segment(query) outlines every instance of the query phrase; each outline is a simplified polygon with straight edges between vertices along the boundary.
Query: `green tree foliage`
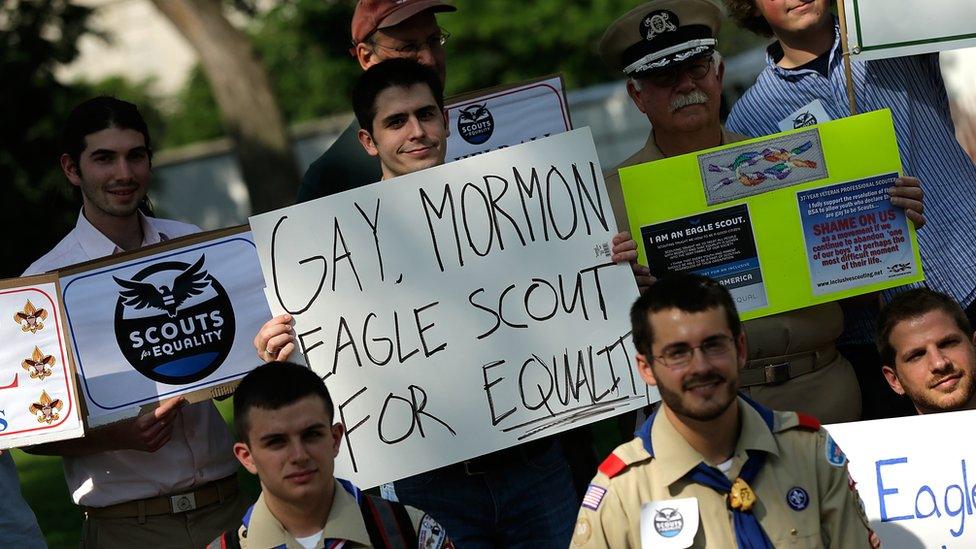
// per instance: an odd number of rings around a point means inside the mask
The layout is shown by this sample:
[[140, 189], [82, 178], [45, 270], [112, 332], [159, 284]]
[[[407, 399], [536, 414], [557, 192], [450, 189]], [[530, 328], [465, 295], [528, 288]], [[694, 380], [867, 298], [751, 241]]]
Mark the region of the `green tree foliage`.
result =
[[[350, 96], [352, 85], [360, 71], [349, 53], [349, 27], [355, 4], [352, 0], [289, 0], [278, 4], [269, 11], [255, 18], [249, 30], [255, 50], [265, 64], [285, 118], [290, 124], [350, 110]], [[223, 132], [213, 95], [201, 71], [197, 67], [177, 97], [178, 110], [168, 119], [164, 145], [175, 146], [199, 140], [220, 137]]]
[[0, 277], [16, 276], [34, 259], [57, 242], [73, 224], [78, 206], [57, 165], [60, 124], [72, 107], [85, 97], [86, 90], [63, 85], [54, 80], [53, 69], [57, 63], [68, 63], [77, 56], [76, 41], [85, 31], [89, 10], [64, 0], [9, 0], [0, 5], [0, 91], [0, 179], [5, 187], [4, 200], [0, 201], [0, 212], [5, 232]]
[[[623, 78], [604, 66], [597, 52], [597, 45], [606, 28], [616, 19], [639, 4], [633, 0], [536, 0], [532, 2], [521, 2], [514, 0], [494, 0], [489, 2], [467, 2], [460, 4], [457, 12], [440, 16], [438, 21], [453, 34], [449, 46], [448, 93], [458, 93], [526, 79], [550, 73], [562, 73], [568, 88], [573, 89]], [[727, 57], [761, 43], [762, 39], [737, 28], [731, 21], [727, 21], [719, 35], [719, 48]]]
[[218, 138], [223, 135], [223, 127], [217, 105], [202, 69], [197, 65], [193, 70], [184, 86], [175, 99], [176, 109], [167, 117], [164, 129], [159, 138], [161, 148], [178, 146], [200, 141]]
[[[636, 5], [635, 0], [535, 0], [531, 3], [512, 0], [492, 0], [475, 2], [458, 2], [459, 12], [439, 15], [437, 20], [452, 34], [448, 46], [448, 95], [460, 93], [558, 72], [562, 73], [569, 90], [621, 78], [602, 64], [596, 50], [599, 39], [612, 21]], [[350, 26], [355, 0], [285, 0], [264, 14], [256, 14], [250, 29], [255, 48], [267, 67], [284, 114], [290, 124], [350, 110], [351, 85], [361, 71], [350, 55]], [[197, 70], [175, 102], [181, 107], [169, 120], [164, 144], [168, 146], [217, 137], [222, 134], [213, 99], [205, 80]], [[729, 20], [720, 34], [720, 49], [728, 56], [761, 43], [763, 39], [737, 28]]]

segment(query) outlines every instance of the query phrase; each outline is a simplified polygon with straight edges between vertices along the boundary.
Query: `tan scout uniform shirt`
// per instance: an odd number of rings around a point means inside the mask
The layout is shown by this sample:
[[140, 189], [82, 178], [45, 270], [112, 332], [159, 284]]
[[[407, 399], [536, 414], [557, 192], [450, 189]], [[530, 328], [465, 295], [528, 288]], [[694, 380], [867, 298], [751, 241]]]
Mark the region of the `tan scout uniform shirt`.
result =
[[[751, 485], [758, 499], [752, 510], [774, 547], [819, 548], [825, 547], [846, 548], [870, 547], [868, 522], [859, 504], [859, 497], [849, 482], [846, 460], [836, 466], [827, 460], [827, 433], [823, 430], [813, 431], [800, 426], [796, 413], [773, 412], [775, 418], [772, 433], [756, 409], [740, 398], [741, 432], [727, 477], [735, 479], [747, 459], [746, 450], [759, 450], [767, 453], [766, 461]], [[676, 431], [664, 413], [657, 413], [650, 430], [654, 457], [648, 454], [640, 437], [616, 448], [614, 454], [627, 466], [611, 478], [600, 471], [590, 485], [607, 489], [596, 509], [581, 507], [571, 547], [623, 549], [641, 547], [641, 506], [651, 502], [696, 497], [700, 523], [691, 547], [702, 548], [736, 548], [736, 541], [731, 512], [727, 507], [725, 495], [682, 477], [704, 459]], [[795, 511], [787, 502], [787, 496], [795, 486], [809, 495], [806, 507]]]
[[[797, 410], [813, 415], [825, 424], [860, 420], [861, 406], [859, 387], [853, 368], [847, 360], [837, 352], [834, 343], [843, 330], [843, 314], [839, 305], [834, 302], [744, 322], [749, 348], [747, 369], [764, 367], [770, 364], [794, 361], [814, 361], [817, 370], [798, 376], [794, 373], [788, 382], [744, 388], [748, 395], [768, 407], [783, 410]], [[652, 131], [644, 147], [615, 168], [604, 174], [608, 194], [619, 231], [630, 231], [618, 171], [621, 168], [662, 159], [666, 157], [656, 144]], [[749, 139], [745, 136], [728, 131], [722, 126], [722, 143], [728, 144]], [[819, 398], [808, 398], [815, 393]], [[632, 235], [636, 240], [640, 235]]]
[[[343, 548], [363, 548], [372, 547], [366, 526], [356, 499], [341, 484], [335, 483], [334, 498], [328, 519], [324, 527], [324, 536], [315, 547], [322, 549], [327, 539], [338, 539], [347, 540]], [[261, 493], [255, 504], [247, 527], [242, 526], [239, 532], [241, 549], [268, 549], [282, 547], [289, 549], [304, 549], [270, 512]], [[437, 525], [430, 517], [420, 510], [407, 506], [406, 508], [417, 533], [420, 547], [425, 547], [423, 533], [427, 524]], [[432, 544], [432, 548], [442, 547], [438, 544]]]

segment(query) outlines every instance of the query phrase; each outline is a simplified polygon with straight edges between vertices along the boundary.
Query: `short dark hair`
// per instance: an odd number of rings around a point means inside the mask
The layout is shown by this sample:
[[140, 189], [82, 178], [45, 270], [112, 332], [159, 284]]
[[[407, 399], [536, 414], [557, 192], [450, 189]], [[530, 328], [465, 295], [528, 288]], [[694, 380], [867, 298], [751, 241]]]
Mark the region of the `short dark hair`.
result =
[[958, 303], [948, 295], [925, 288], [918, 288], [899, 293], [882, 309], [879, 315], [876, 342], [877, 348], [884, 365], [895, 366], [896, 351], [890, 342], [891, 333], [896, 325], [904, 321], [922, 316], [933, 311], [942, 311], [953, 319], [960, 330], [968, 337], [972, 337], [973, 333], [971, 324], [966, 314]]
[[395, 58], [384, 61], [372, 66], [361, 74], [353, 89], [353, 108], [361, 129], [372, 132], [374, 120], [377, 112], [376, 99], [381, 92], [392, 87], [408, 87], [418, 84], [427, 84], [439, 108], [444, 109], [443, 86], [438, 76], [432, 69], [413, 60], [405, 58]]
[[635, 301], [630, 311], [633, 341], [636, 349], [639, 353], [650, 356], [654, 338], [649, 316], [653, 313], [668, 309], [676, 309], [687, 312], [696, 313], [719, 307], [724, 309], [728, 326], [734, 338], [738, 338], [742, 329], [740, 320], [733, 300], [728, 290], [711, 278], [691, 273], [674, 273], [661, 278]]
[[773, 29], [762, 15], [759, 14], [754, 0], [723, 0], [726, 6], [730, 17], [741, 27], [752, 32], [763, 36], [770, 37], [774, 35]]
[[238, 441], [247, 442], [249, 424], [248, 417], [250, 409], [277, 410], [310, 395], [318, 396], [323, 400], [330, 422], [334, 416], [334, 406], [330, 395], [322, 379], [309, 368], [294, 363], [276, 361], [259, 366], [246, 375], [238, 386], [234, 394], [234, 422], [235, 432]]
[[85, 101], [74, 108], [66, 119], [61, 135], [61, 152], [70, 156], [76, 165], [80, 165], [80, 157], [86, 146], [86, 136], [111, 127], [134, 130], [142, 134], [151, 162], [152, 148], [147, 124], [136, 105], [114, 97], [98, 96]]

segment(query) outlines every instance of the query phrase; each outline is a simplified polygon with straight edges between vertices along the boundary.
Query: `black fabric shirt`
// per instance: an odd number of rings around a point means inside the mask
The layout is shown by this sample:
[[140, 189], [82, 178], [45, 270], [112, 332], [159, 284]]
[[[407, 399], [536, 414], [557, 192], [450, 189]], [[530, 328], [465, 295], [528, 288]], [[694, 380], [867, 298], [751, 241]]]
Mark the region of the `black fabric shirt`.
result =
[[297, 199], [299, 203], [327, 196], [380, 181], [382, 177], [382, 171], [379, 160], [366, 152], [358, 138], [359, 124], [354, 120], [325, 152], [309, 166], [302, 179], [298, 192]]
[[[800, 66], [790, 69], [786, 69], [792, 71], [811, 70], [815, 71], [826, 78], [828, 77], [831, 49], [829, 49], [813, 60]], [[769, 46], [768, 51], [773, 61], [778, 64], [782, 59], [784, 55], [781, 45], [778, 41]]]

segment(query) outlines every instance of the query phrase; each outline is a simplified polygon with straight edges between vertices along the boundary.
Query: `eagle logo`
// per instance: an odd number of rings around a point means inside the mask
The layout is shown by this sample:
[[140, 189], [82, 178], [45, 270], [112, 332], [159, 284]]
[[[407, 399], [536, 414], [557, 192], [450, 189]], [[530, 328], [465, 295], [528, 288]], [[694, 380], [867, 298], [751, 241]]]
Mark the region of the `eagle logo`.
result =
[[47, 311], [42, 308], [37, 308], [28, 300], [25, 305], [23, 310], [15, 313], [14, 317], [14, 321], [20, 324], [23, 332], [30, 332], [35, 335], [37, 331], [44, 329], [44, 325], [43, 321], [47, 319], [48, 315]]
[[482, 144], [488, 141], [493, 133], [494, 125], [493, 117], [486, 103], [470, 105], [459, 110], [458, 118], [458, 130], [462, 138], [469, 143], [476, 145]]
[[670, 32], [676, 31], [680, 23], [676, 15], [672, 12], [664, 10], [660, 10], [648, 14], [642, 21], [641, 31], [647, 41], [650, 41], [659, 35]]
[[166, 312], [170, 318], [176, 318], [179, 307], [191, 297], [201, 294], [211, 283], [211, 279], [207, 271], [202, 269], [206, 255], [202, 256], [192, 265], [175, 277], [172, 289], [165, 285], [157, 286], [151, 283], [131, 280], [126, 280], [113, 276], [115, 282], [124, 289], [119, 293], [125, 305], [136, 309], [153, 308]]
[[63, 407], [63, 402], [59, 399], [53, 399], [43, 390], [38, 401], [30, 405], [28, 409], [31, 413], [36, 415], [38, 423], [46, 423], [49, 425], [59, 419], [59, 413]]
[[460, 120], [464, 122], [475, 122], [486, 119], [491, 115], [487, 108], [486, 104], [481, 105], [474, 105], [461, 110], [459, 114]]
[[51, 355], [46, 355], [36, 346], [31, 356], [22, 361], [22, 366], [29, 374], [32, 379], [42, 380], [53, 374], [53, 367], [57, 360]]
[[677, 509], [673, 508], [662, 508], [655, 511], [654, 522], [655, 529], [662, 537], [669, 538], [677, 536], [683, 528], [684, 524], [683, 517]]
[[154, 261], [137, 272], [112, 277], [119, 288], [115, 311], [115, 336], [122, 354], [138, 372], [155, 381], [175, 385], [183, 385], [201, 380], [217, 370], [232, 350], [235, 335], [234, 309], [228, 294], [219, 281], [221, 266], [217, 264], [206, 265], [206, 255], [201, 251], [188, 252], [186, 261]]

